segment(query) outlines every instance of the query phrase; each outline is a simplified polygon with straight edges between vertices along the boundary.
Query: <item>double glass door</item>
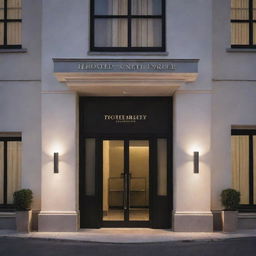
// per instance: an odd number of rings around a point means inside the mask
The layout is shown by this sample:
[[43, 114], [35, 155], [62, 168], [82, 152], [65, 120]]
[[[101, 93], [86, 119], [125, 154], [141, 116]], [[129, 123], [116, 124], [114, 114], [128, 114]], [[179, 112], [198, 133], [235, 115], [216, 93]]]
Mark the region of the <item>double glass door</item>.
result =
[[126, 224], [133, 222], [149, 222], [150, 218], [150, 156], [150, 151], [149, 140], [130, 140], [103, 140], [102, 146], [103, 154], [102, 174], [103, 180], [102, 199], [102, 221], [107, 225], [116, 222]]
[[132, 139], [126, 138], [122, 139], [108, 138], [85, 138], [81, 152], [81, 156], [86, 156], [81, 160], [80, 185], [80, 198], [81, 228], [119, 227], [138, 227], [169, 228], [171, 216], [170, 209], [171, 199], [168, 193], [168, 151], [166, 138]]

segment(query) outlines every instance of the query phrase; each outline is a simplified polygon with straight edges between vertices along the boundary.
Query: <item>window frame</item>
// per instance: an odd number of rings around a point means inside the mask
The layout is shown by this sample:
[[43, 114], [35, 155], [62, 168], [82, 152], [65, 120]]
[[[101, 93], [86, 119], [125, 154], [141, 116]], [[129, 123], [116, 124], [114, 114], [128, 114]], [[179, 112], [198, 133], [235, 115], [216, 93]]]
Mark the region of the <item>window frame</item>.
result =
[[[166, 2], [165, 0], [161, 0], [162, 2], [162, 14], [160, 15], [131, 15], [131, 1], [133, 0], [127, 0], [128, 2], [128, 14], [126, 15], [95, 15], [94, 12], [95, 11], [94, 4], [96, 0], [90, 0], [90, 51], [95, 52], [151, 52], [162, 52], [166, 51]], [[95, 24], [95, 20], [101, 18], [123, 18], [128, 20], [128, 46], [126, 47], [95, 47], [95, 30], [94, 28]], [[131, 20], [134, 18], [146, 18], [161, 19], [162, 23], [162, 46], [160, 47], [132, 47], [131, 44]]]
[[253, 144], [253, 136], [256, 136], [256, 129], [232, 129], [231, 132], [231, 136], [249, 136], [249, 182], [248, 186], [249, 192], [249, 204], [240, 204], [239, 207], [239, 211], [244, 212], [256, 212], [256, 204], [254, 204], [254, 167]]
[[[248, 0], [249, 2], [249, 11], [248, 9], [249, 15], [249, 19], [245, 20], [235, 19], [230, 19], [231, 24], [234, 23], [248, 23], [249, 27], [249, 44], [245, 45], [233, 44], [231, 44], [231, 48], [251, 48], [255, 49], [256, 47], [256, 43], [253, 42], [254, 31], [253, 30], [253, 25], [255, 24], [256, 27], [256, 19], [253, 18], [253, 0]], [[256, 9], [256, 6], [255, 7]]]
[[4, 29], [3, 27], [4, 36], [3, 45], [0, 45], [0, 49], [20, 49], [22, 48], [22, 44], [16, 45], [8, 45], [7, 41], [8, 37], [7, 32], [7, 27], [8, 23], [15, 22], [17, 23], [18, 22], [22, 23], [22, 19], [8, 19], [7, 14], [8, 10], [7, 5], [8, 0], [4, 0], [4, 19], [0, 19], [0, 23], [3, 23]]
[[[7, 170], [8, 170], [7, 161], [7, 143], [11, 141], [22, 141], [22, 138], [20, 137], [0, 137], [0, 142], [4, 142], [4, 157], [3, 155], [4, 163], [4, 167], [3, 171], [4, 175], [3, 180], [4, 180], [3, 189], [3, 202], [4, 200], [3, 204], [0, 204], [0, 211], [11, 210], [15, 210], [15, 206], [12, 204], [7, 204], [7, 183], [8, 185], [7, 180], [8, 175]], [[1, 190], [1, 185], [0, 188]]]

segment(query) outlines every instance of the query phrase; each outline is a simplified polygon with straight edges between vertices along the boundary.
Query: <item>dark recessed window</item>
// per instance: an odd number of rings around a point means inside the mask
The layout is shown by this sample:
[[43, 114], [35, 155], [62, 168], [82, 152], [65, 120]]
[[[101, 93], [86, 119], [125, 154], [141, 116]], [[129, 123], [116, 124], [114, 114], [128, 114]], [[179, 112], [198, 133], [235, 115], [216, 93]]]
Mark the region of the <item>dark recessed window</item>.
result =
[[91, 50], [94, 51], [165, 51], [165, 0], [91, 0]]
[[236, 48], [256, 48], [256, 0], [231, 0], [231, 47]]
[[22, 23], [21, 14], [21, 0], [0, 0], [0, 48], [21, 48], [21, 21]]
[[231, 140], [232, 144], [231, 148], [232, 150], [232, 180], [233, 188], [241, 192], [241, 209], [249, 209], [253, 208], [256, 209], [256, 130], [244, 130], [232, 130], [232, 136]]
[[13, 203], [13, 194], [16, 190], [20, 189], [21, 177], [21, 137], [0, 137], [0, 208], [6, 208], [10, 207]]

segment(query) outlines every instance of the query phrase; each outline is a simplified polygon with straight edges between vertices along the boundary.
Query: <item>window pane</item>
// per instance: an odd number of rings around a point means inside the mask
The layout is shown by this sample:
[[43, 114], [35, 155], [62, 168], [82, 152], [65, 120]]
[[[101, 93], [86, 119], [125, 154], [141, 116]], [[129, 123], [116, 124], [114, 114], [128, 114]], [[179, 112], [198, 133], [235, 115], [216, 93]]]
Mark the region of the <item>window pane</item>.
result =
[[0, 19], [4, 19], [4, 0], [0, 0]]
[[85, 179], [85, 189], [86, 189], [85, 193], [87, 196], [91, 196], [95, 195], [95, 150], [96, 146], [95, 139], [91, 138], [92, 139], [86, 139], [85, 148], [86, 146], [85, 165], [85, 174], [86, 172]]
[[0, 142], [0, 204], [3, 204], [4, 202], [4, 193], [3, 195], [4, 189], [3, 189], [4, 187], [4, 143], [2, 142]]
[[161, 19], [133, 19], [132, 22], [132, 47], [161, 47], [162, 45], [162, 24]]
[[249, 18], [249, 0], [232, 0], [231, 3], [231, 19], [246, 20], [250, 19]]
[[95, 47], [127, 47], [128, 45], [128, 24], [127, 19], [95, 19]]
[[253, 136], [253, 158], [254, 160], [253, 165], [254, 175], [253, 173], [254, 181], [254, 204], [256, 204], [256, 136]]
[[129, 190], [130, 195], [129, 220], [132, 221], [149, 221], [149, 141], [145, 140], [136, 140], [129, 142], [129, 170], [130, 174], [129, 178], [130, 188], [130, 192]]
[[21, 0], [8, 0], [7, 3], [7, 9], [8, 7], [7, 14], [7, 18], [10, 19], [21, 19]]
[[158, 139], [157, 142], [157, 185], [157, 195], [160, 196], [167, 196], [167, 143], [166, 139]]
[[161, 15], [162, 13], [162, 1], [158, 0], [132, 0], [132, 15]]
[[249, 24], [247, 23], [231, 23], [231, 44], [234, 45], [248, 45], [249, 43]]
[[249, 136], [232, 136], [232, 180], [233, 188], [241, 192], [241, 204], [249, 204]]
[[124, 221], [124, 200], [125, 196], [124, 185], [124, 141], [114, 140], [109, 141], [104, 139], [103, 144], [103, 221]]
[[7, 201], [8, 205], [13, 203], [13, 193], [18, 190], [20, 189], [21, 173], [21, 142], [13, 141], [15, 142], [8, 142], [7, 145]]
[[256, 23], [254, 23], [253, 26], [253, 44], [256, 44]]
[[95, 15], [127, 15], [128, 13], [128, 1], [126, 0], [95, 0]]
[[0, 23], [0, 45], [3, 45], [4, 43], [4, 25], [1, 21]]
[[9, 22], [7, 26], [7, 44], [10, 45], [20, 45], [21, 43], [21, 23], [19, 22]]
[[253, 19], [256, 20], [256, 0], [253, 0]]

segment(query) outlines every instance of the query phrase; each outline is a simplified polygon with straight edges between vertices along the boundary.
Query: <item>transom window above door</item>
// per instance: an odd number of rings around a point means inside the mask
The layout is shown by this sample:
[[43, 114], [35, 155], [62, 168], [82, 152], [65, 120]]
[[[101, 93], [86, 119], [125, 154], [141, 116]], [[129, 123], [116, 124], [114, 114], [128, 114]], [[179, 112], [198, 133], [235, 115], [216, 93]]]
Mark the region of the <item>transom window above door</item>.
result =
[[91, 0], [91, 51], [165, 51], [165, 0]]

